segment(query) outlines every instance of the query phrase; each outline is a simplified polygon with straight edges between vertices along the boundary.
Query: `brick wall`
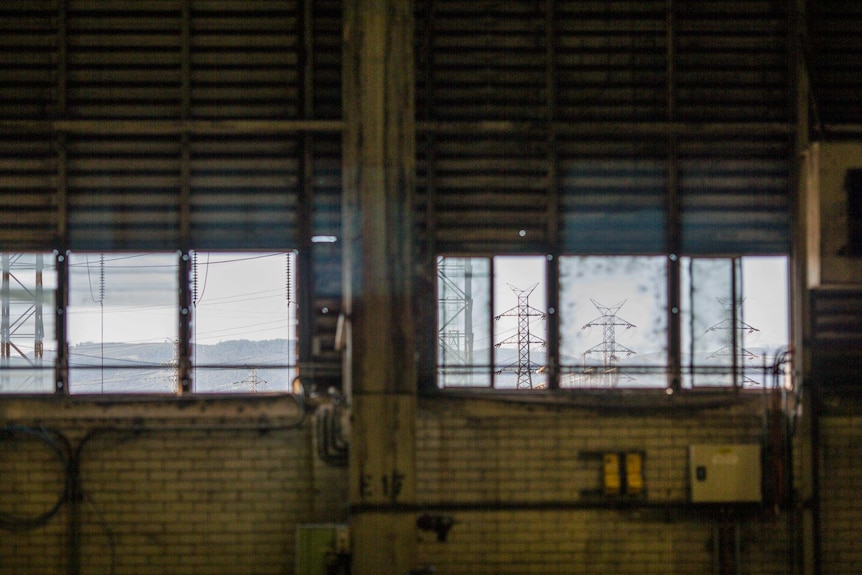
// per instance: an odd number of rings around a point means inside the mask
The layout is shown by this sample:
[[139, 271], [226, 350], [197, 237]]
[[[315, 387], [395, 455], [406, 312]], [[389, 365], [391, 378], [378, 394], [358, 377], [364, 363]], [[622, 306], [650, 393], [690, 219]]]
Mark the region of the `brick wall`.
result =
[[[834, 414], [820, 418], [820, 474], [821, 570], [822, 575], [833, 575], [862, 572], [862, 542], [859, 535], [862, 518], [862, 463], [862, 415]], [[862, 412], [857, 404], [856, 413]]]
[[[346, 469], [334, 469], [315, 461], [311, 420], [295, 428], [296, 413], [263, 422], [254, 414], [224, 419], [215, 416], [196, 420], [178, 416], [182, 410], [166, 407], [175, 417], [134, 419], [52, 419], [47, 423], [66, 437], [74, 449], [82, 445], [79, 458], [81, 495], [77, 510], [80, 528], [77, 536], [69, 529], [73, 506], [67, 502], [45, 527], [23, 532], [0, 531], [0, 574], [66, 574], [77, 552], [82, 575], [101, 574], [275, 574], [292, 573], [295, 562], [296, 528], [298, 524], [345, 521], [346, 508], [328, 503], [333, 498], [346, 501]], [[64, 471], [52, 452], [37, 440], [19, 439], [0, 441], [0, 513], [36, 514], [49, 507], [62, 489]], [[329, 499], [317, 497], [320, 491], [328, 491]]]
[[[687, 505], [687, 446], [692, 443], [759, 443], [762, 433], [762, 402], [758, 399], [717, 407], [683, 408], [672, 406], [627, 412], [568, 407], [436, 399], [422, 402], [419, 420], [417, 466], [419, 499], [430, 512], [450, 514], [457, 522], [443, 544], [431, 533], [423, 533], [419, 550], [421, 563], [436, 566], [441, 574], [573, 573], [620, 574], [683, 573], [712, 575], [716, 532], [721, 524], [717, 511]], [[739, 574], [791, 573], [790, 532], [786, 519], [756, 514], [739, 519]], [[647, 497], [643, 504], [607, 506], [606, 501], [589, 494], [601, 486], [600, 461], [584, 453], [629, 450], [644, 451]]]
[[[421, 399], [417, 424], [417, 494], [423, 511], [451, 515], [457, 522], [443, 543], [432, 532], [418, 532], [420, 564], [435, 565], [441, 575], [530, 573], [643, 574], [657, 573], [714, 574], [716, 533], [722, 522], [715, 511], [687, 505], [687, 446], [693, 443], [759, 442], [762, 434], [762, 399], [758, 397], [722, 405], [670, 405], [618, 410], [463, 399]], [[70, 560], [78, 552], [82, 574], [294, 573], [296, 525], [347, 520], [347, 469], [328, 466], [316, 458], [312, 422], [290, 430], [296, 413], [259, 414], [240, 403], [229, 410], [202, 418], [179, 407], [150, 408], [143, 418], [104, 416], [97, 407], [72, 416], [62, 408], [42, 420], [77, 446], [90, 433], [79, 458], [82, 493], [78, 542], [73, 546], [68, 503], [44, 526], [28, 532], [0, 532], [0, 574], [68, 574]], [[852, 417], [825, 420], [823, 493], [835, 500], [824, 500], [824, 533], [836, 537], [834, 554], [826, 553], [826, 574], [858, 571], [850, 492], [862, 479], [854, 464], [858, 443], [852, 440], [862, 421]], [[62, 487], [63, 471], [51, 449], [36, 439], [0, 441], [0, 512], [37, 513], [50, 507]], [[791, 574], [792, 545], [788, 517], [760, 513], [739, 518], [739, 574]], [[601, 485], [601, 462], [585, 452], [644, 451], [647, 497], [642, 503], [610, 506], [589, 494]], [[36, 405], [19, 412], [0, 406], [0, 422], [37, 423], [28, 413], [45, 412]], [[251, 429], [263, 421], [274, 430]]]

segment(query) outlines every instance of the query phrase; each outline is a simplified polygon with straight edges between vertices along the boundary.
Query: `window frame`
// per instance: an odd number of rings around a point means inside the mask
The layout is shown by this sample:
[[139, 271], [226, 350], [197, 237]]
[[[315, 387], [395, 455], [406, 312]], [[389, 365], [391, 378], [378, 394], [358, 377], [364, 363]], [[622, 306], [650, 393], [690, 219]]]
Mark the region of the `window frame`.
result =
[[[569, 393], [615, 391], [673, 394], [679, 392], [717, 391], [722, 392], [756, 391], [764, 389], [767, 384], [789, 385], [792, 368], [782, 366], [788, 359], [792, 329], [790, 307], [790, 254], [721, 254], [711, 255], [699, 254], [680, 256], [673, 254], [603, 254], [440, 253], [434, 258], [433, 293], [436, 311], [434, 315], [433, 378], [427, 383], [427, 390], [436, 393], [487, 392], [502, 394], [509, 392], [522, 393], [565, 392]], [[493, 372], [489, 386], [459, 386], [445, 385], [441, 377], [440, 344], [440, 311], [439, 272], [440, 262], [446, 258], [472, 258], [493, 260], [500, 257], [540, 255], [547, 258], [544, 281], [546, 286], [548, 347], [547, 354], [548, 361], [544, 369], [547, 375], [546, 388], [528, 390], [501, 388], [494, 385]], [[627, 387], [623, 386], [608, 389], [594, 386], [573, 387], [561, 385], [561, 326], [563, 310], [561, 279], [561, 259], [569, 257], [615, 257], [648, 258], [663, 257], [666, 262], [664, 275], [667, 283], [665, 295], [667, 303], [664, 315], [667, 319], [666, 334], [666, 363], [660, 368], [665, 374], [665, 384], [661, 386]], [[763, 375], [762, 385], [745, 385], [745, 370], [733, 361], [732, 365], [712, 369], [729, 371], [732, 382], [726, 385], [695, 385], [690, 383], [690, 374], [707, 367], [685, 359], [683, 317], [691, 310], [685, 310], [683, 304], [681, 269], [683, 262], [703, 260], [727, 260], [735, 270], [746, 261], [763, 257], [783, 259], [785, 295], [783, 314], [785, 342], [769, 358], [773, 363], [761, 366]], [[739, 295], [745, 298], [741, 285], [737, 286], [734, 279], [734, 300]], [[495, 279], [491, 276], [488, 289], [493, 293]], [[480, 365], [468, 366], [466, 369], [488, 367]]]
[[[52, 364], [43, 366], [44, 377], [53, 378], [53, 384], [44, 389], [12, 391], [0, 390], [0, 398], [23, 397], [69, 397], [84, 400], [91, 398], [132, 398], [139, 397], [168, 398], [186, 396], [201, 398], [228, 397], [250, 397], [258, 394], [275, 395], [290, 395], [298, 392], [296, 387], [300, 362], [299, 352], [304, 331], [302, 308], [306, 297], [299, 288], [301, 283], [297, 271], [301, 261], [299, 249], [286, 249], [198, 250], [202, 253], [225, 254], [257, 254], [286, 255], [289, 262], [284, 282], [288, 307], [293, 306], [292, 316], [288, 310], [286, 342], [293, 347], [285, 362], [262, 364], [258, 366], [247, 363], [219, 363], [213, 366], [205, 365], [217, 369], [259, 368], [288, 370], [288, 381], [278, 389], [256, 389], [252, 386], [250, 391], [212, 392], [194, 390], [194, 372], [196, 365], [193, 350], [194, 341], [193, 326], [195, 310], [192, 287], [194, 250], [149, 250], [143, 251], [117, 250], [10, 250], [2, 254], [41, 255], [46, 258], [53, 258], [53, 269], [56, 276], [56, 283], [50, 296], [46, 296], [45, 301], [53, 300], [53, 311], [45, 307], [44, 313], [53, 319], [55, 332], [52, 342], [56, 341], [56, 356]], [[70, 358], [69, 324], [70, 294], [71, 285], [70, 256], [87, 253], [125, 256], [151, 254], [174, 255], [176, 264], [176, 284], [167, 288], [176, 292], [176, 298], [171, 304], [176, 310], [176, 337], [174, 341], [174, 376], [176, 380], [175, 390], [166, 392], [106, 391], [102, 393], [82, 393], [70, 388], [70, 376], [76, 370], [90, 369], [87, 365], [76, 365]], [[141, 368], [128, 367], [130, 375]], [[8, 367], [0, 364], [0, 375]]]

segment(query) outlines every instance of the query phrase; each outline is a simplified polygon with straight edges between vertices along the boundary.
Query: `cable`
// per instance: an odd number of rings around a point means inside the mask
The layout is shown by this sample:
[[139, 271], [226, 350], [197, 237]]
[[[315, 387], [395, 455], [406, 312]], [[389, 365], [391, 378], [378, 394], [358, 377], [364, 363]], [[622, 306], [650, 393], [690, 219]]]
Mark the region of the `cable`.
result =
[[26, 436], [40, 441], [48, 446], [55, 454], [63, 469], [63, 486], [54, 504], [46, 511], [40, 514], [31, 516], [22, 515], [0, 511], [0, 529], [16, 532], [29, 531], [46, 525], [57, 513], [63, 505], [69, 498], [71, 490], [70, 459], [69, 455], [71, 450], [70, 444], [60, 433], [43, 427], [35, 428], [18, 425], [8, 425], [0, 430], [0, 441], [11, 441], [17, 436]]

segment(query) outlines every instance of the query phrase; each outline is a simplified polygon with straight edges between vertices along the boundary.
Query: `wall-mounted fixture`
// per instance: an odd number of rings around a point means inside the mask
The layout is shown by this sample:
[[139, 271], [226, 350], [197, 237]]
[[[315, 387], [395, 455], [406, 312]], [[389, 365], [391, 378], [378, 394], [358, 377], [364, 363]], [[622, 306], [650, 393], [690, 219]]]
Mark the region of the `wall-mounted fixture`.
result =
[[690, 500], [695, 503], [745, 503], [760, 502], [762, 498], [761, 489], [761, 446], [756, 444], [689, 445], [689, 470]]

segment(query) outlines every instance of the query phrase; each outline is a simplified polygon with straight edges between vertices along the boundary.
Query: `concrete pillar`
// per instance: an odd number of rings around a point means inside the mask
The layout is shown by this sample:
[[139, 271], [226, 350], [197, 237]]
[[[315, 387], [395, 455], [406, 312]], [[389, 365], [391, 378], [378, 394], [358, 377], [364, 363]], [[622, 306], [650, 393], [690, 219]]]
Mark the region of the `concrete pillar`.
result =
[[416, 534], [415, 517], [415, 481], [416, 346], [412, 316], [412, 273], [415, 260], [412, 215], [415, 151], [413, 65], [413, 26], [412, 3], [401, 0], [346, 0], [344, 7], [343, 107], [345, 127], [343, 141], [345, 314], [347, 319], [345, 385], [350, 397], [352, 413], [350, 478], [352, 573], [405, 574], [415, 567]]

